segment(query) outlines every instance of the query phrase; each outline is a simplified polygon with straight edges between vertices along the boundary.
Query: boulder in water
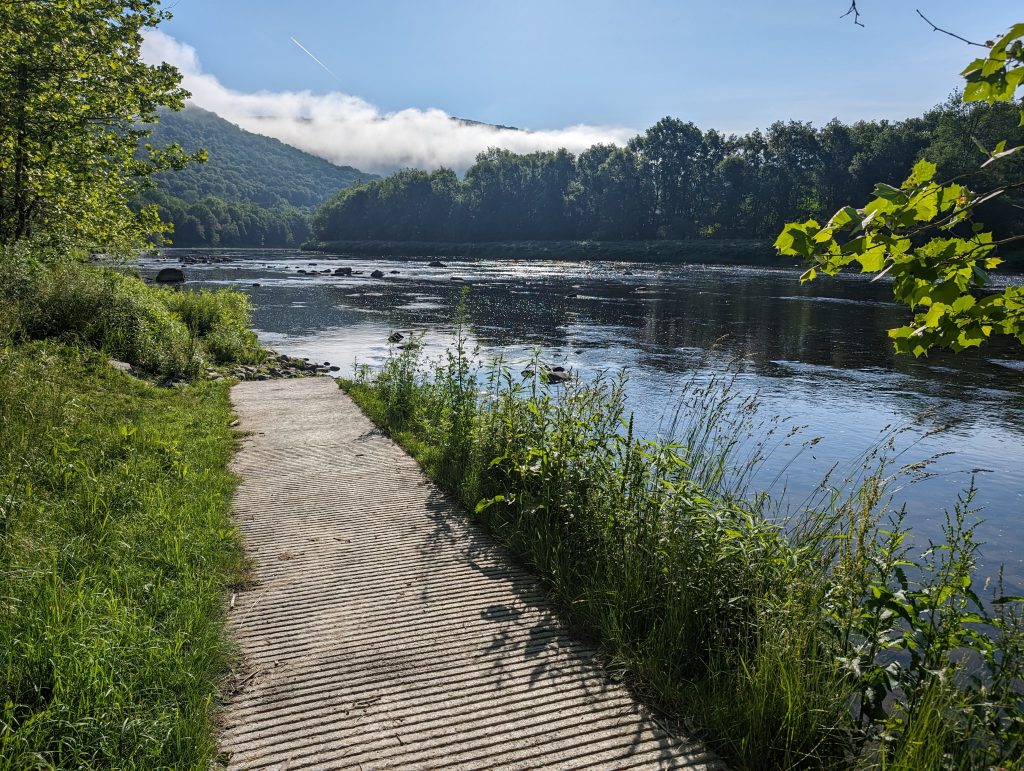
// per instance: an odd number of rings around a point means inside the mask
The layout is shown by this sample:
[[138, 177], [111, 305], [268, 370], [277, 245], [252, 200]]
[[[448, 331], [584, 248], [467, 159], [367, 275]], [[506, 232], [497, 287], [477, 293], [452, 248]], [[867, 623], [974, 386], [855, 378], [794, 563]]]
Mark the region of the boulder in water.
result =
[[182, 270], [178, 268], [169, 268], [163, 268], [156, 274], [155, 281], [158, 283], [183, 283], [185, 280], [185, 276]]

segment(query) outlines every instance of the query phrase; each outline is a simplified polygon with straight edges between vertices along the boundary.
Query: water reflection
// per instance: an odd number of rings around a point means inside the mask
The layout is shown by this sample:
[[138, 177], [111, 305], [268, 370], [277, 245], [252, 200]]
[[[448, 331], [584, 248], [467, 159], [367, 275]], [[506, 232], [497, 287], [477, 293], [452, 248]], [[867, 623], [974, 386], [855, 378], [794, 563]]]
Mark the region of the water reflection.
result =
[[[885, 331], [906, 321], [906, 310], [892, 302], [889, 287], [854, 276], [800, 285], [793, 271], [701, 266], [643, 266], [603, 263], [452, 261], [447, 268], [429, 268], [424, 260], [343, 260], [284, 252], [218, 252], [230, 258], [226, 263], [187, 266], [191, 286], [229, 285], [251, 294], [261, 339], [285, 352], [339, 364], [347, 374], [355, 361], [379, 365], [387, 351], [386, 335], [393, 329], [425, 331], [429, 352], [438, 353], [447, 343], [452, 314], [464, 286], [469, 285], [469, 311], [475, 335], [484, 352], [526, 361], [535, 347], [542, 347], [548, 357], [589, 377], [602, 370], [630, 369], [629, 400], [641, 429], [653, 434], [674, 406], [683, 379], [710, 376], [729, 366], [737, 373], [736, 388], [759, 394], [766, 413], [787, 416], [806, 426], [805, 436], [825, 436], [823, 441], [793, 464], [783, 451], [766, 464], [762, 478], [771, 481], [785, 468], [779, 484], [793, 500], [801, 500], [834, 462], [849, 462], [875, 442], [886, 425], [906, 423], [927, 412], [916, 435], [953, 423], [946, 432], [921, 439], [912, 452], [915, 459], [956, 450], [933, 465], [934, 478], [903, 491], [916, 531], [933, 536], [973, 469], [984, 469], [977, 503], [983, 506], [986, 570], [1003, 561], [1017, 585], [1024, 573], [1020, 519], [1024, 504], [1024, 355], [1007, 343], [956, 355], [939, 351], [923, 361], [893, 354]], [[143, 262], [143, 272], [153, 272], [181, 256], [170, 250], [162, 260]], [[352, 267], [353, 276], [333, 276], [338, 266]], [[376, 267], [385, 273], [383, 280], [369, 277]]]

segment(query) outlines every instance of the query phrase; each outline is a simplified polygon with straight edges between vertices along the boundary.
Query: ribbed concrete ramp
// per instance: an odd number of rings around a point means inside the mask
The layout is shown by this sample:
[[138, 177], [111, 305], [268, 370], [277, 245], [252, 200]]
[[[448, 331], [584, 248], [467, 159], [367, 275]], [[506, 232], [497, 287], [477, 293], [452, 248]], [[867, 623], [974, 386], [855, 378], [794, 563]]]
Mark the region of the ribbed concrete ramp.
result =
[[377, 431], [332, 380], [321, 378], [240, 383], [233, 389], [233, 401], [247, 435], [234, 465], [242, 481], [236, 499], [236, 515], [255, 566], [255, 586], [237, 597], [230, 624], [243, 653], [246, 670], [224, 716], [222, 744], [231, 768], [480, 768], [704, 768], [712, 761], [697, 746], [671, 737], [592, 661], [592, 652], [570, 639], [559, 625], [534, 579], [514, 565], [425, 478], [415, 461]]

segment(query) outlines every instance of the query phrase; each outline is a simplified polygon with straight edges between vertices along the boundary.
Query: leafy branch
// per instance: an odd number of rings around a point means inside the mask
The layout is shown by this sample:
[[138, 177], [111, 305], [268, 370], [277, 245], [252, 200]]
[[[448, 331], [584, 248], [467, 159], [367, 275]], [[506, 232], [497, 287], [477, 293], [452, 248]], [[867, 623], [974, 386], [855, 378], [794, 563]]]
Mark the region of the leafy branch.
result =
[[[888, 331], [897, 351], [923, 355], [936, 346], [958, 351], [981, 345], [995, 335], [1011, 336], [1024, 344], [1024, 287], [1009, 287], [997, 292], [990, 290], [989, 272], [1003, 262], [996, 254], [998, 247], [1024, 239], [1022, 234], [996, 240], [974, 216], [978, 206], [1013, 189], [1024, 187], [1024, 179], [1011, 181], [978, 194], [962, 183], [992, 164], [1016, 154], [1023, 146], [1007, 147], [1005, 140], [998, 142], [978, 169], [945, 182], [936, 182], [937, 165], [921, 159], [900, 187], [879, 183], [873, 192], [874, 198], [862, 207], [844, 206], [823, 225], [814, 220], [787, 224], [774, 244], [781, 254], [799, 256], [812, 265], [801, 277], [801, 281], [814, 280], [819, 271], [832, 276], [856, 264], [862, 272], [892, 277], [894, 297], [915, 311], [910, 324]], [[963, 96], [964, 102], [1012, 101], [1024, 80], [1024, 23], [1019, 23], [994, 42], [987, 42], [988, 56], [973, 60], [961, 73], [967, 82]], [[972, 43], [932, 24], [935, 30]]]

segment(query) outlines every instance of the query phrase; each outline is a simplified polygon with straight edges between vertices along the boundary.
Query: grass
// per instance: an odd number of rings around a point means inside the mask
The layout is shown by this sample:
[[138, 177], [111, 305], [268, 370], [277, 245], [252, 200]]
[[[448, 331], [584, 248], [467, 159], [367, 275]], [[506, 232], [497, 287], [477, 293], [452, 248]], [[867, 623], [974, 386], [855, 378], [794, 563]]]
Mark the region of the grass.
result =
[[[783, 524], [769, 497], [748, 488], [749, 468], [772, 449], [774, 427], [759, 418], [754, 403], [733, 393], [727, 379], [689, 385], [670, 441], [634, 437], [620, 380], [605, 378], [554, 389], [539, 359], [524, 378], [500, 361], [482, 363], [468, 350], [464, 316], [452, 349], [439, 362], [423, 362], [417, 342], [393, 352], [380, 372], [363, 369], [341, 385], [377, 423], [414, 454], [431, 476], [458, 498], [542, 579], [572, 625], [599, 641], [612, 668], [622, 671], [648, 702], [685, 725], [693, 725], [737, 768], [875, 768], [900, 769], [1014, 767], [1024, 761], [1021, 618], [1016, 597], [982, 601], [973, 582], [976, 549], [970, 490], [950, 508], [945, 541], [928, 550], [914, 549], [901, 513], [890, 508], [887, 487], [898, 473], [894, 434], [845, 478], [827, 479], [811, 503]], [[752, 452], [736, 438], [764, 430], [763, 440]]]
[[264, 354], [249, 326], [248, 298], [238, 292], [190, 292], [149, 285], [122, 271], [90, 266], [74, 260], [47, 262], [6, 254], [0, 256], [0, 307], [5, 309], [6, 320], [0, 332], [13, 341], [58, 339], [102, 350], [158, 377], [192, 379], [207, 365], [233, 362], [258, 363]]
[[[244, 326], [249, 307], [234, 294], [186, 294], [148, 287], [135, 278], [73, 262], [21, 264], [6, 261], [0, 292], [0, 769], [61, 768], [207, 769], [217, 763], [214, 723], [217, 696], [233, 655], [224, 630], [225, 591], [244, 579], [243, 552], [229, 511], [236, 479], [226, 469], [235, 447], [227, 383], [177, 381], [177, 387], [158, 387], [164, 377], [190, 378], [207, 363], [263, 354]], [[108, 356], [122, 357], [154, 377], [134, 378], [109, 366]]]
[[111, 369], [102, 355], [78, 347], [45, 341], [0, 353], [0, 694], [0, 768], [207, 768], [215, 754], [211, 722], [215, 693], [230, 656], [223, 629], [224, 591], [242, 576], [242, 554], [229, 511], [235, 481], [226, 469], [233, 450], [227, 386], [214, 383], [162, 390]]

